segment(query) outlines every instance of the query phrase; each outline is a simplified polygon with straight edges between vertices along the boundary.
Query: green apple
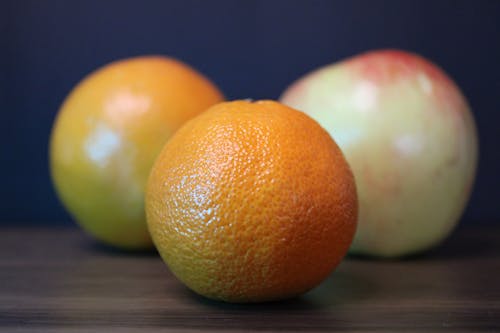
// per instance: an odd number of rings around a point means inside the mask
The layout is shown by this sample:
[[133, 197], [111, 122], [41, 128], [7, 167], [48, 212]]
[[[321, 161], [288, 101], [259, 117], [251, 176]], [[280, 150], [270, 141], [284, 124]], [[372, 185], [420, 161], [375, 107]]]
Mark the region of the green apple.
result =
[[354, 173], [358, 190], [360, 210], [358, 229], [349, 252], [382, 257], [397, 257], [424, 251], [440, 243], [456, 226], [468, 201], [475, 177], [478, 155], [478, 142], [475, 122], [465, 98], [455, 83], [438, 67], [422, 57], [407, 52], [394, 50], [376, 50], [319, 69], [301, 78], [290, 86], [281, 97], [281, 102], [304, 112], [319, 122], [331, 135], [342, 149]]

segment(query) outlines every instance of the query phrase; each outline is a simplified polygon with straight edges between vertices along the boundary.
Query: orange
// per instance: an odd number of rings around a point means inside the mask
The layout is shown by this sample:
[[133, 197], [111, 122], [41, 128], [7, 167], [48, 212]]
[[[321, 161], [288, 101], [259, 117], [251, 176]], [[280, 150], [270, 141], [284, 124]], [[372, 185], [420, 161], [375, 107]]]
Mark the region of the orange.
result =
[[356, 225], [357, 211], [357, 199], [353, 175], [341, 151], [325, 130], [305, 114], [273, 101], [237, 101], [217, 104], [201, 115], [185, 124], [164, 147], [151, 171], [146, 192], [146, 211], [149, 229], [157, 249], [173, 273], [191, 289], [209, 298], [233, 302], [252, 302], [282, 299], [301, 294], [318, 284], [331, 272], [344, 256], [352, 240]]
[[223, 96], [210, 81], [190, 67], [174, 59], [157, 56], [145, 56], [114, 62], [96, 71], [85, 78], [74, 88], [64, 102], [56, 118], [50, 141], [50, 168], [55, 189], [64, 205], [78, 223], [89, 233], [101, 241], [114, 246], [129, 249], [143, 248], [152, 246], [145, 219], [144, 206], [144, 189], [150, 169], [157, 155], [169, 137], [186, 121], [214, 104], [223, 100]]

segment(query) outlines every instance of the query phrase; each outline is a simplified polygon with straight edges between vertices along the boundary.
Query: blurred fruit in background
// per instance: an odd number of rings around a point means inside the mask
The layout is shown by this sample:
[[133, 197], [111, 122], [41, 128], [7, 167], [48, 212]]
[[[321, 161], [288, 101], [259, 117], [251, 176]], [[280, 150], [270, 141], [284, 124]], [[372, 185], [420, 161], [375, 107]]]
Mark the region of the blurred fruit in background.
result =
[[146, 181], [153, 162], [166, 141], [183, 123], [224, 98], [221, 92], [205, 77], [187, 65], [171, 58], [156, 56], [144, 56], [114, 62], [94, 72], [81, 81], [71, 92], [64, 102], [56, 118], [50, 141], [50, 166], [53, 183], [61, 201], [77, 222], [89, 233], [102, 242], [118, 247], [129, 249], [143, 248], [152, 246], [145, 219], [143, 199]]
[[233, 302], [252, 302], [273, 300], [296, 296], [316, 286], [336, 267], [348, 250], [355, 232], [357, 216], [357, 198], [353, 175], [341, 151], [325, 130], [309, 117], [302, 113], [273, 101], [236, 101], [217, 104], [183, 126], [164, 147], [151, 171], [146, 194], [146, 210], [148, 223], [155, 245], [172, 272], [191, 289], [210, 298]]
[[391, 257], [407, 255], [428, 249], [442, 241], [452, 230], [459, 220], [468, 200], [474, 182], [478, 155], [478, 143], [475, 122], [464, 97], [454, 82], [439, 68], [427, 60], [417, 55], [397, 50], [382, 50], [366, 53], [320, 69], [306, 75], [291, 85], [281, 96], [282, 102], [306, 113], [319, 122], [335, 139], [343, 151], [354, 172], [360, 203], [359, 226], [350, 252], [376, 256]]

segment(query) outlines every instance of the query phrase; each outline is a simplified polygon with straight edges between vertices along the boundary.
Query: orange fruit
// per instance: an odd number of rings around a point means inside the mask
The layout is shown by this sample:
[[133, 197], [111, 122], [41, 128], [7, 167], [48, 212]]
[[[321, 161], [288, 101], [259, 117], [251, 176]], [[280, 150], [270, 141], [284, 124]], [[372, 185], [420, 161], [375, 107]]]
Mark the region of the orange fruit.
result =
[[130, 249], [151, 247], [152, 243], [146, 225], [143, 200], [146, 180], [154, 160], [168, 138], [186, 121], [214, 104], [223, 100], [222, 94], [210, 81], [190, 67], [174, 59], [157, 56], [145, 56], [118, 61], [101, 68], [82, 80], [71, 92], [64, 102], [56, 118], [50, 141], [50, 166], [53, 183], [61, 201], [77, 222], [89, 233], [101, 241], [118, 247]]
[[331, 137], [311, 118], [300, 112], [273, 101], [237, 101], [217, 104], [201, 115], [186, 123], [166, 144], [152, 168], [146, 191], [146, 212], [149, 229], [157, 249], [173, 273], [191, 289], [209, 298], [233, 302], [251, 302], [275, 300], [299, 295], [320, 283], [343, 258], [352, 240], [356, 225], [357, 211], [357, 199], [353, 175], [341, 151]]

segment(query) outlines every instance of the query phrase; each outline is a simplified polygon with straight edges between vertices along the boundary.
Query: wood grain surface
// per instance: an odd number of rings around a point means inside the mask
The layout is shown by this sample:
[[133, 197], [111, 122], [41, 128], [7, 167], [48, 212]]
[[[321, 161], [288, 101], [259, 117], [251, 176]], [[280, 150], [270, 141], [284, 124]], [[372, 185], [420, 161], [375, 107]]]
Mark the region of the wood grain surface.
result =
[[301, 332], [343, 331], [348, 332], [424, 332], [440, 331], [457, 332], [500, 332], [500, 228], [483, 228], [461, 228], [440, 248], [426, 255], [395, 261], [376, 261], [358, 258], [347, 258], [323, 284], [300, 298], [282, 302], [244, 305], [234, 305], [210, 301], [191, 293], [173, 277], [156, 253], [132, 253], [120, 252], [97, 244], [76, 228], [43, 229], [29, 228], [0, 228], [0, 331], [5, 332], [210, 332], [282, 331]]

